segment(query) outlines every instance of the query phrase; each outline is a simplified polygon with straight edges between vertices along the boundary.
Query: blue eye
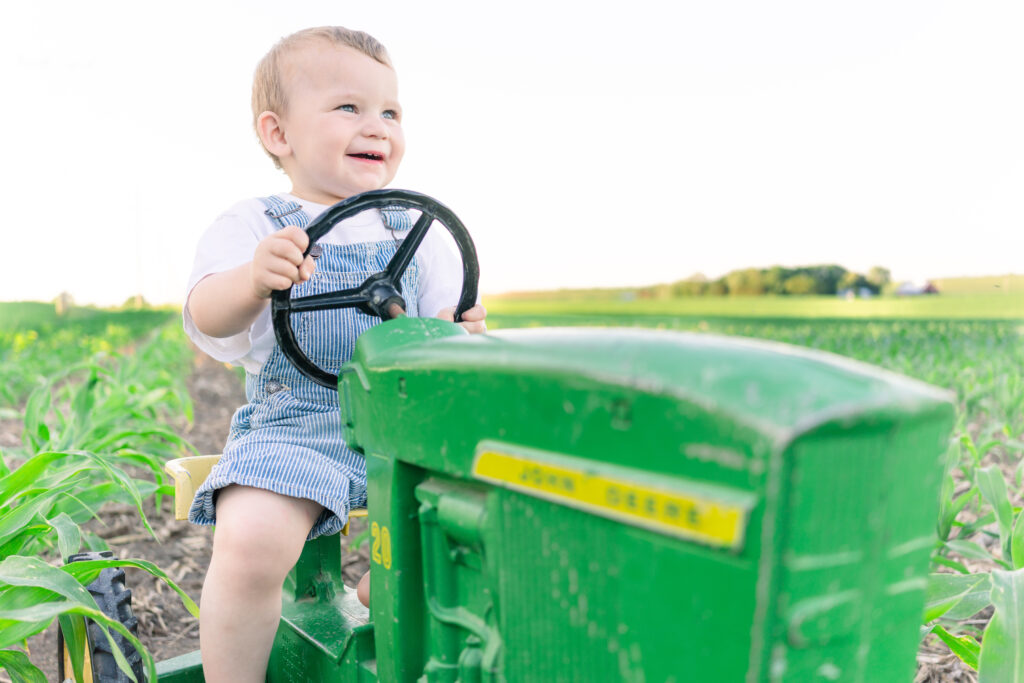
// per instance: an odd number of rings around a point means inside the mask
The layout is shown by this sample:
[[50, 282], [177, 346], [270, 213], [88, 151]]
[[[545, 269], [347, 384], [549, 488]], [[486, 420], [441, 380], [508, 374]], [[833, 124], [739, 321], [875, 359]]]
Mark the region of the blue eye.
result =
[[382, 114], [383, 117], [388, 119], [397, 120], [399, 117], [398, 113], [394, 110], [385, 110]]
[[342, 104], [335, 109], [347, 112], [355, 113], [356, 109], [355, 105], [351, 104]]

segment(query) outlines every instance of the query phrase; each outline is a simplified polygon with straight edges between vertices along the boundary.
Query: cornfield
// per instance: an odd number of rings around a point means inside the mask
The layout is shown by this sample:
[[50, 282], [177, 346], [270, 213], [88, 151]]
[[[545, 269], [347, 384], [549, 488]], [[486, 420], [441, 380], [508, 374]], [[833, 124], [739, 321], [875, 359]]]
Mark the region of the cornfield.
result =
[[[190, 453], [192, 448], [165, 425], [172, 418], [191, 415], [191, 404], [183, 383], [192, 355], [174, 315], [163, 310], [115, 313], [80, 311], [61, 320], [32, 304], [0, 305], [6, 329], [0, 329], [0, 419], [22, 421], [22, 447], [0, 452], [0, 664], [14, 680], [45, 681], [19, 645], [58, 619], [70, 652], [76, 680], [82, 680], [86, 617], [97, 625], [109, 640], [114, 632], [136, 647], [152, 680], [156, 680], [154, 662], [142, 643], [121, 623], [102, 612], [86, 588], [106, 567], [135, 566], [169, 582], [194, 614], [198, 612], [193, 602], [154, 564], [138, 559], [105, 559], [66, 563], [79, 550], [107, 551], [106, 542], [81, 528], [107, 502], [129, 503], [137, 509], [142, 526], [151, 531], [142, 502], [153, 496], [158, 502], [171, 491], [161, 468], [167, 459]], [[116, 646], [113, 653], [123, 671], [131, 668]]]
[[[105, 550], [104, 541], [80, 528], [106, 501], [126, 502], [137, 508], [141, 525], [149, 528], [142, 501], [166, 497], [170, 489], [161, 470], [164, 462], [194, 450], [166, 426], [171, 420], [191, 417], [191, 404], [183, 383], [192, 357], [174, 311], [82, 312], [58, 320], [47, 307], [0, 304], [0, 419], [21, 423], [22, 445], [0, 452], [0, 665], [16, 680], [43, 681], [22, 650], [23, 641], [58, 619], [72, 651], [82, 642], [85, 617], [126, 638], [142, 655], [152, 679], [155, 665], [142, 644], [119, 623], [104, 615], [84, 587], [106, 566], [135, 566], [171, 582], [159, 568], [141, 559], [63, 562], [81, 549]], [[958, 422], [946, 455], [944, 486], [938, 508], [928, 602], [922, 620], [922, 644], [940, 640], [985, 682], [1022, 681], [1018, 662], [1024, 657], [1024, 577], [1024, 322], [1008, 314], [994, 319], [886, 319], [782, 317], [771, 318], [584, 312], [528, 312], [522, 305], [503, 313], [500, 305], [491, 305], [490, 328], [566, 325], [628, 326], [757, 337], [828, 351], [886, 368], [951, 390], [956, 396]], [[195, 613], [195, 604], [179, 590], [185, 604]]]

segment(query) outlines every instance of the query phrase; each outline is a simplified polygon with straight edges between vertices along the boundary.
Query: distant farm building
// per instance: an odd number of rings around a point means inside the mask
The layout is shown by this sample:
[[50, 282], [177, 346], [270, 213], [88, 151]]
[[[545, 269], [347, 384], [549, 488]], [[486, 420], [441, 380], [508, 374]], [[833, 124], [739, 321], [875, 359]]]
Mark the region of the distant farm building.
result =
[[857, 298], [870, 298], [876, 295], [875, 291], [868, 287], [861, 287], [852, 288], [853, 287], [840, 290], [837, 294], [840, 298], [851, 300]]
[[895, 290], [895, 294], [901, 296], [912, 296], [928, 294], [938, 294], [939, 290], [931, 281], [923, 282], [908, 282], [901, 282]]

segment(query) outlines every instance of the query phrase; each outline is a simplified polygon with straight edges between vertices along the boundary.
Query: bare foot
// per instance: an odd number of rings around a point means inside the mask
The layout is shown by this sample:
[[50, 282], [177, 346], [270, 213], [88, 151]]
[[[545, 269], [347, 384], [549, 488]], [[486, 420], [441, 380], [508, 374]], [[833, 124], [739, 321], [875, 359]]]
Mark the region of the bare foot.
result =
[[369, 607], [370, 591], [370, 573], [366, 572], [361, 578], [357, 586], [357, 599], [365, 606]]

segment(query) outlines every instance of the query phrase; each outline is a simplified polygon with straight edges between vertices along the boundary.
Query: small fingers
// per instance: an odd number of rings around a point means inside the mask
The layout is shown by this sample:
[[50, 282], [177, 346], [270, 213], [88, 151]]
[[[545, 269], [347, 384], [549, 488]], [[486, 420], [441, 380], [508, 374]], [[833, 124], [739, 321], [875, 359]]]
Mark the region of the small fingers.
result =
[[306, 256], [298, 270], [299, 279], [295, 282], [303, 282], [308, 280], [312, 275], [315, 270], [316, 265], [314, 260], [311, 256]]
[[273, 234], [280, 238], [282, 238], [290, 242], [302, 252], [306, 249], [309, 243], [309, 237], [305, 230], [299, 226], [291, 225], [284, 228]]
[[482, 321], [478, 322], [467, 322], [459, 323], [459, 325], [466, 329], [471, 334], [483, 333], [487, 331], [486, 323]]
[[286, 261], [296, 267], [302, 266], [303, 261], [302, 248], [298, 247], [295, 243], [287, 239], [275, 239], [268, 244], [269, 253], [273, 256]]
[[289, 288], [293, 283], [288, 277], [274, 273], [266, 272], [261, 278], [257, 279], [255, 288], [257, 292], [263, 292], [260, 298], [265, 298], [269, 297], [270, 293], [275, 290], [283, 290]]
[[477, 304], [463, 313], [462, 318], [463, 322], [477, 322], [485, 320], [486, 316], [486, 310], [481, 304]]
[[[485, 319], [486, 317], [486, 311], [482, 305], [478, 304], [463, 313], [462, 320], [458, 324], [471, 333], [482, 333], [487, 331]], [[446, 307], [438, 312], [436, 317], [450, 322], [454, 322], [455, 307]]]

